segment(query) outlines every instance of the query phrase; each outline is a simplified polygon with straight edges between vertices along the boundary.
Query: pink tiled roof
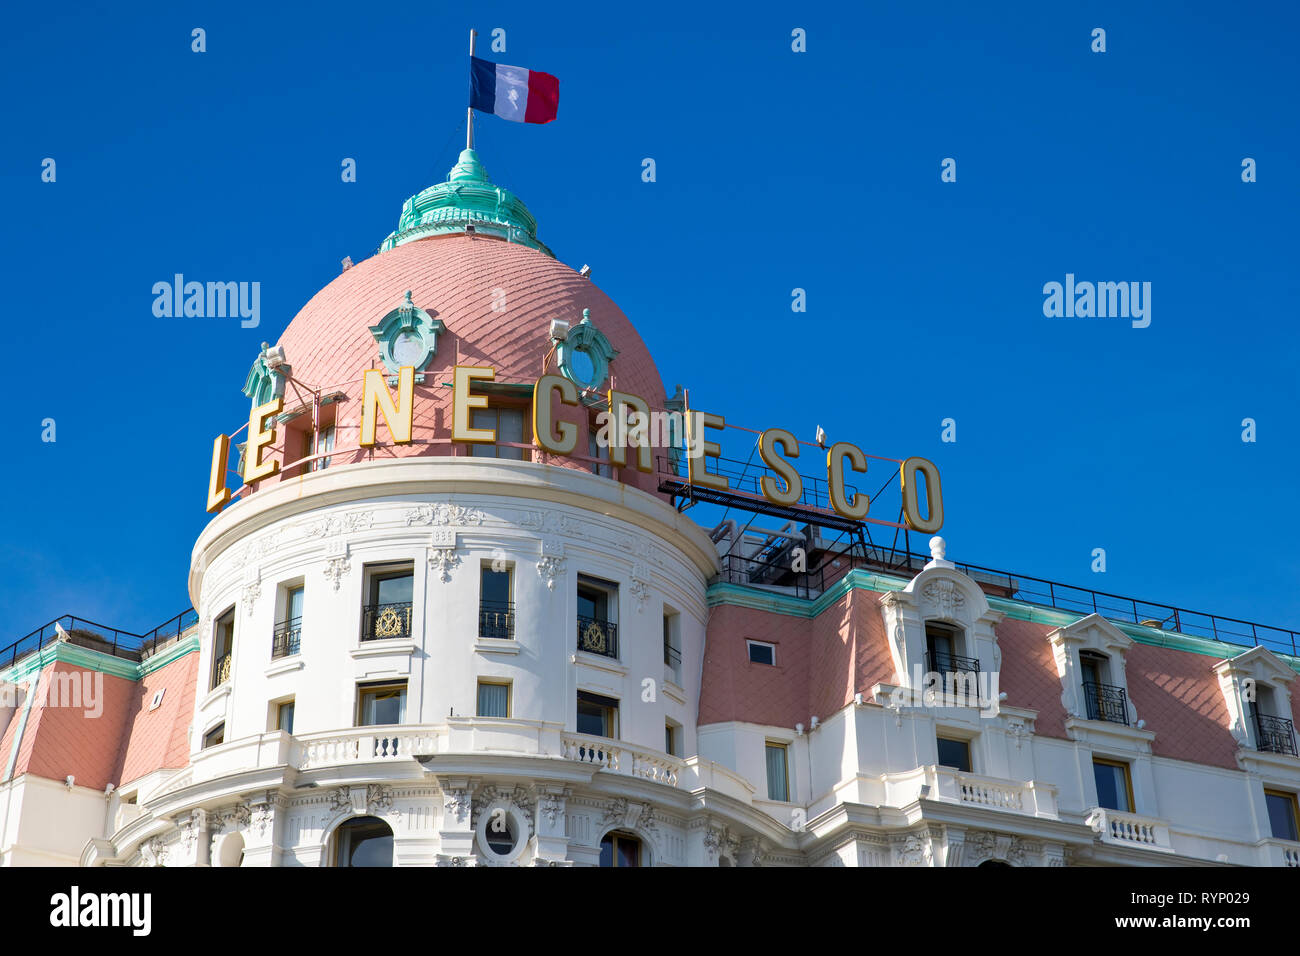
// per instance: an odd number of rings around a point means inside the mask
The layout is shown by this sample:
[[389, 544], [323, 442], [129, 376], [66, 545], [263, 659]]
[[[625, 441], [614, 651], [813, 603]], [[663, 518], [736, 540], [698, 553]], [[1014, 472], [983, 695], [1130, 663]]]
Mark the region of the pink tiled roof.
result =
[[[653, 408], [663, 408], [664, 385], [643, 340], [615, 303], [592, 282], [551, 257], [521, 245], [458, 235], [412, 242], [370, 258], [343, 272], [306, 304], [279, 339], [296, 380], [348, 395], [338, 407], [337, 446], [356, 445], [361, 414], [360, 385], [365, 369], [381, 368], [378, 346], [368, 329], [401, 304], [405, 291], [411, 291], [414, 304], [445, 324], [422, 385], [416, 385], [414, 439], [449, 438], [451, 429], [451, 390], [445, 387], [454, 364], [494, 366], [497, 382], [534, 382], [543, 372], [543, 361], [552, 350], [550, 322], [557, 318], [576, 326], [589, 308], [592, 322], [619, 352], [611, 366], [614, 388], [643, 397]], [[448, 444], [388, 447], [376, 453], [387, 456], [450, 455]], [[654, 479], [624, 468], [622, 479], [650, 489]], [[291, 410], [303, 401], [291, 384], [286, 390], [285, 407]], [[336, 465], [361, 459], [351, 454], [335, 456]], [[565, 408], [562, 418], [577, 421], [577, 413]], [[384, 443], [387, 433], [381, 420], [377, 438]], [[576, 453], [587, 455], [586, 442], [581, 440]], [[553, 354], [545, 371], [557, 371]], [[300, 456], [298, 449], [290, 447], [290, 461]], [[504, 294], [504, 309], [492, 309]], [[549, 459], [553, 464], [570, 464], [562, 459]]]

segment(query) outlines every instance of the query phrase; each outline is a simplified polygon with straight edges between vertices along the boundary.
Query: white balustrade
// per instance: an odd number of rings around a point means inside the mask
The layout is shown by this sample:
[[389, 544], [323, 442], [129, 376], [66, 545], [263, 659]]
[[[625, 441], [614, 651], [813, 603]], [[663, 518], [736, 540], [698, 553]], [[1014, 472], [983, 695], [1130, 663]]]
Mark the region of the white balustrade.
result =
[[630, 775], [676, 787], [682, 764], [677, 758], [651, 751], [630, 747], [598, 737], [565, 734], [562, 738], [562, 752], [566, 759], [596, 765], [603, 770]]
[[1142, 817], [1135, 814], [1104, 808], [1095, 808], [1087, 816], [1084, 822], [1100, 836], [1102, 842], [1168, 852], [1173, 852], [1167, 824], [1160, 820]]

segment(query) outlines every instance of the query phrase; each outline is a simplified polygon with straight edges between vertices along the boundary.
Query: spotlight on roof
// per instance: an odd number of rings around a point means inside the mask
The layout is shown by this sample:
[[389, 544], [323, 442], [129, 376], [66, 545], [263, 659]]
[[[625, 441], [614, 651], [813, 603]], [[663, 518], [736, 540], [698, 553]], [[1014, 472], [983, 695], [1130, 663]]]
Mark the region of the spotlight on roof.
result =
[[346, 271], [351, 268], [354, 264], [350, 256], [345, 256], [341, 261], [342, 271]]
[[570, 326], [568, 322], [556, 319], [551, 321], [550, 326], [550, 336], [553, 341], [564, 341], [567, 337]]
[[473, 237], [476, 233], [476, 227], [472, 224], [467, 224], [465, 227], [465, 231], [467, 235]]
[[591, 268], [588, 264], [584, 264], [579, 271], [579, 276], [585, 278], [590, 278], [591, 274]]
[[74, 786], [75, 782], [75, 775], [67, 775], [65, 778], [65, 785], [69, 790]]
[[823, 428], [818, 424], [816, 431], [816, 443], [821, 447], [825, 447], [826, 434]]

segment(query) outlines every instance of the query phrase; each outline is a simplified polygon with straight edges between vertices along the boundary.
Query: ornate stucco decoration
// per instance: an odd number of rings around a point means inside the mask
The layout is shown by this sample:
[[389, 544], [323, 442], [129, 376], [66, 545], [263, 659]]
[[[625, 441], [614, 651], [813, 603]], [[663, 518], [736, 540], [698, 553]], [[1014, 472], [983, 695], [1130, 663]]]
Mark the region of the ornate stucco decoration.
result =
[[557, 579], [564, 574], [565, 562], [563, 544], [558, 542], [543, 540], [542, 545], [542, 555], [537, 564], [538, 574], [545, 580], [548, 590], [554, 591]]
[[471, 790], [466, 788], [448, 788], [444, 790], [446, 798], [444, 807], [457, 823], [464, 824], [470, 815], [472, 805]]
[[460, 564], [460, 557], [457, 552], [457, 537], [455, 531], [448, 529], [435, 529], [430, 537], [427, 560], [430, 568], [438, 574], [439, 580], [445, 583], [449, 581], [451, 572]]
[[928, 584], [922, 591], [922, 596], [927, 605], [933, 606], [938, 613], [939, 618], [956, 619], [960, 617], [965, 607], [965, 597], [952, 581], [947, 579], [939, 579]]
[[897, 865], [913, 867], [929, 865], [931, 860], [931, 848], [930, 841], [915, 833], [911, 833], [904, 838], [894, 842], [894, 847]]
[[444, 330], [443, 323], [425, 311], [414, 306], [411, 292], [407, 291], [401, 305], [384, 316], [376, 325], [369, 328], [379, 348], [379, 356], [390, 376], [389, 383], [394, 384], [401, 367], [408, 366], [415, 368], [415, 382], [423, 384], [424, 378], [422, 372], [436, 352], [437, 338]]
[[331, 545], [327, 557], [327, 562], [324, 572], [325, 577], [331, 582], [335, 591], [339, 590], [343, 577], [350, 573], [351, 566], [346, 542], [338, 542]]
[[305, 531], [306, 536], [326, 538], [369, 529], [373, 526], [375, 517], [372, 511], [353, 511], [341, 514], [332, 514], [317, 520], [308, 525]]
[[629, 591], [636, 602], [638, 612], [644, 611], [649, 595], [649, 572], [644, 564], [637, 562], [633, 566], [630, 581]]
[[261, 593], [260, 569], [253, 564], [245, 569], [243, 590], [241, 596], [241, 600], [246, 614], [251, 614], [256, 604], [261, 598]]
[[478, 509], [466, 507], [452, 503], [441, 502], [436, 504], [426, 503], [408, 511], [405, 517], [406, 526], [418, 524], [441, 526], [476, 526], [482, 524], [485, 514]]
[[368, 812], [375, 814], [382, 812], [392, 812], [394, 808], [392, 787], [376, 784], [368, 784], [366, 794], [366, 805]]
[[[584, 309], [582, 321], [567, 331], [564, 338], [557, 342], [557, 360], [561, 373], [582, 389], [597, 389], [608, 377], [611, 362], [618, 354], [604, 334], [591, 322], [590, 309]], [[585, 368], [579, 357], [584, 356], [591, 367]]]
[[[251, 367], [242, 390], [251, 401], [251, 407], [255, 407], [284, 396], [287, 377], [291, 374], [291, 366], [283, 363], [283, 351], [272, 349], [267, 342], [263, 342], [258, 357]], [[277, 351], [281, 362], [277, 365], [269, 364], [268, 359], [276, 356]]]

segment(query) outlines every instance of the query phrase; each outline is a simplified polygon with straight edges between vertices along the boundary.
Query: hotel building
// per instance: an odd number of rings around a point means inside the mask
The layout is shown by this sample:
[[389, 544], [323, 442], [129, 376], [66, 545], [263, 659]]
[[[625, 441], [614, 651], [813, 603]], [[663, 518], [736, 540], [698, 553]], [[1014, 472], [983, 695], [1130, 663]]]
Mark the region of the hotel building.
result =
[[[731, 484], [702, 495], [679, 448], [659, 448], [647, 473], [597, 439], [609, 388], [643, 397], [655, 411], [683, 411], [633, 324], [588, 277], [555, 259], [519, 197], [493, 184], [474, 151], [465, 150], [447, 180], [411, 197], [377, 255], [348, 268], [303, 307], [276, 344], [260, 351], [243, 384], [252, 409], [273, 404], [266, 447], [248, 435], [231, 445], [231, 485], [239, 457], [277, 470], [238, 489], [195, 541], [187, 585], [193, 609], [144, 636], [64, 617], [0, 651], [0, 861], [7, 865], [162, 866], [600, 865], [605, 866], [1297, 866], [1296, 634], [951, 562], [937, 537], [928, 556], [873, 545], [862, 524], [837, 515], [810, 479], [804, 497], [785, 508], [764, 508], [738, 463], [707, 459]], [[363, 447], [364, 373], [398, 393], [412, 368], [412, 441], [391, 441], [392, 416], [381, 409], [376, 443]], [[534, 384], [547, 373], [572, 382], [577, 402], [554, 401], [547, 427], [580, 435], [578, 454], [553, 455], [535, 442]], [[472, 386], [480, 406], [456, 408], [457, 367], [494, 368]], [[456, 441], [457, 425], [496, 433], [492, 442]]]

